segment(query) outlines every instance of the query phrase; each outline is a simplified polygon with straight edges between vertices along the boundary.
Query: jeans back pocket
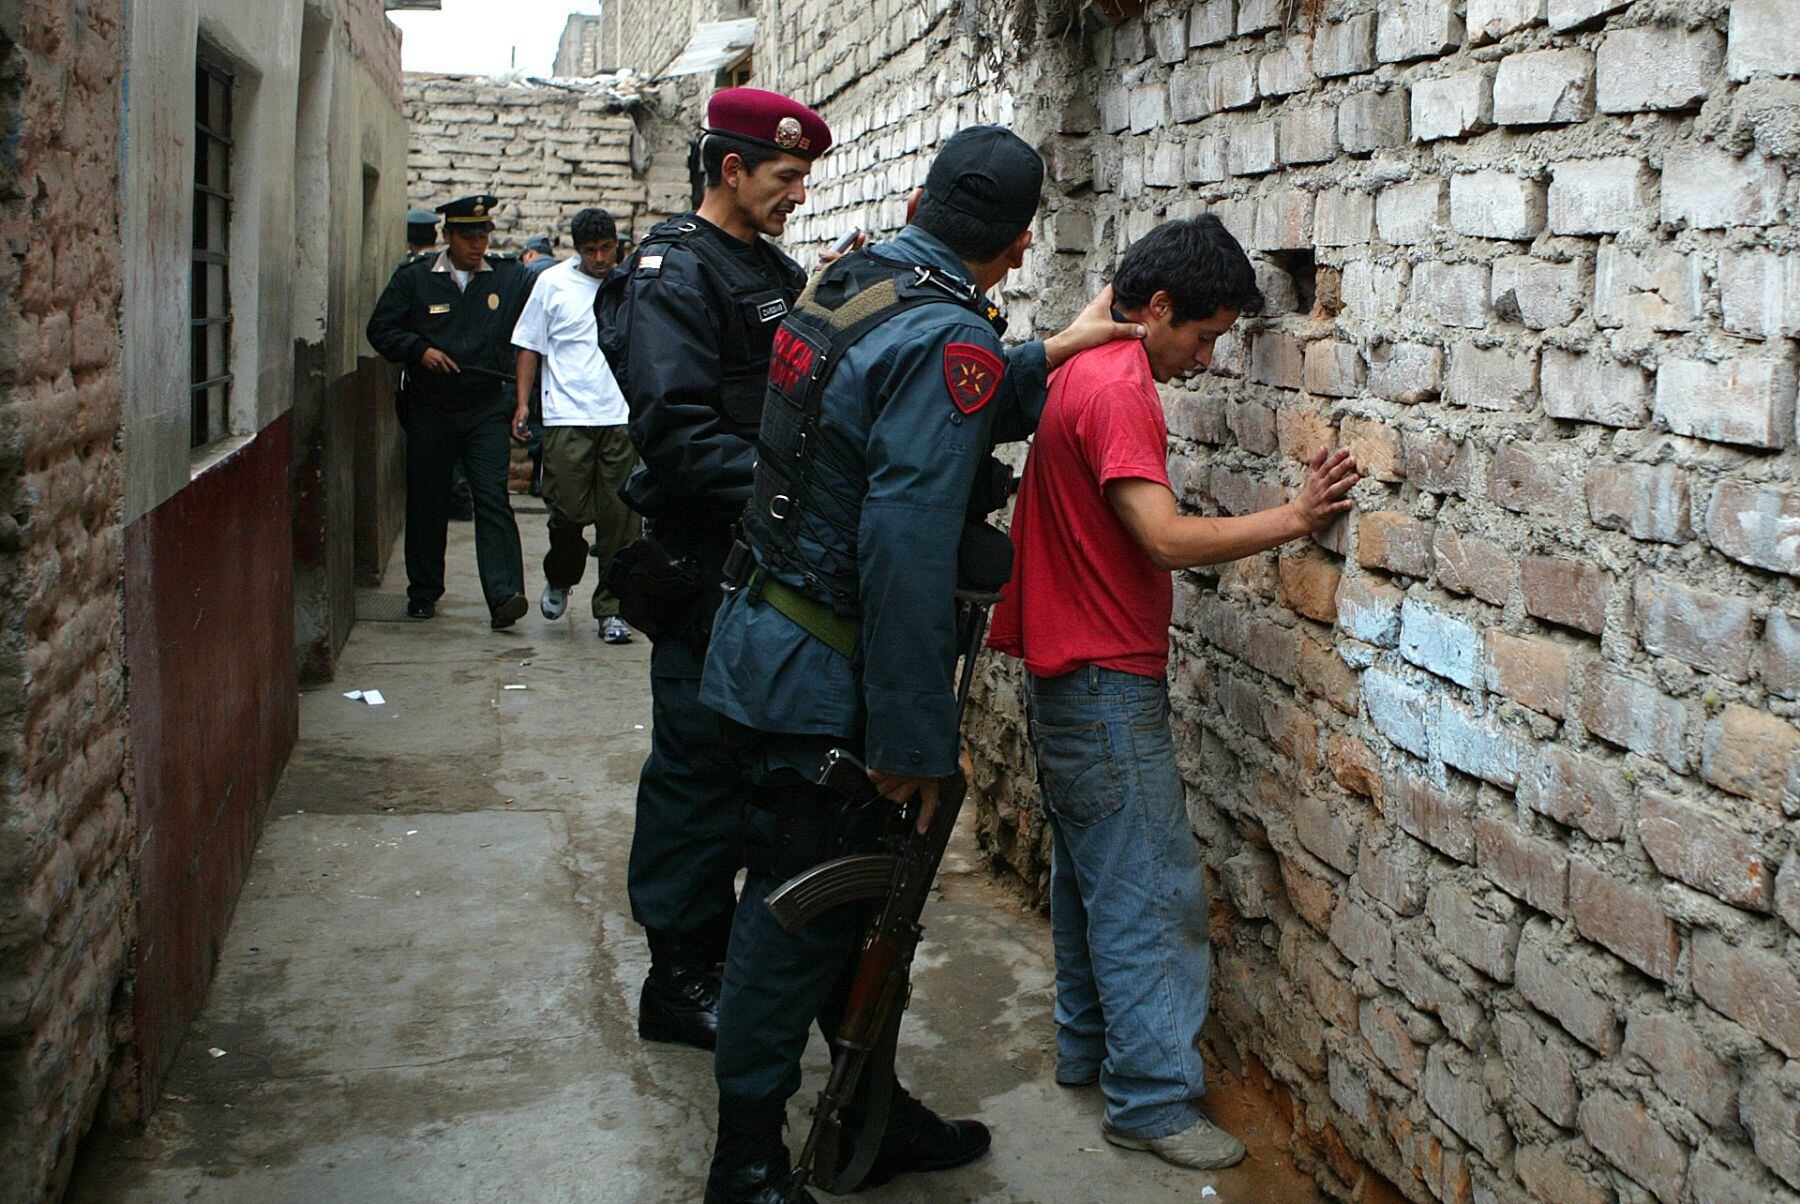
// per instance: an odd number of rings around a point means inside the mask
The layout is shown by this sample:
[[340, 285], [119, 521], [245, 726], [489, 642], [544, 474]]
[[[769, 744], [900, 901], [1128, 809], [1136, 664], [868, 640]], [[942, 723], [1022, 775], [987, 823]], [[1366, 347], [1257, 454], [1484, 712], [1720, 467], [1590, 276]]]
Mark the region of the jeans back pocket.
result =
[[1110, 729], [1104, 721], [1068, 726], [1031, 723], [1031, 732], [1045, 808], [1060, 821], [1085, 828], [1119, 811], [1124, 806], [1124, 794]]

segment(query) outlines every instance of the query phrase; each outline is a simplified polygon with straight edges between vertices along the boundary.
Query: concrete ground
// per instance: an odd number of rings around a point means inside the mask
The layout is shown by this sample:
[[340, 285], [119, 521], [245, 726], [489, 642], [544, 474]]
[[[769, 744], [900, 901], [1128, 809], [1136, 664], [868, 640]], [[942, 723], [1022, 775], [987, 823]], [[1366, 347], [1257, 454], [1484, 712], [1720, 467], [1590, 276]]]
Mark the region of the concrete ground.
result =
[[[359, 623], [333, 682], [301, 697], [301, 731], [223, 949], [218, 977], [143, 1133], [89, 1138], [69, 1198], [76, 1201], [697, 1201], [702, 1194], [715, 1097], [707, 1054], [638, 1040], [633, 1015], [647, 954], [628, 912], [625, 878], [636, 778], [648, 744], [647, 645], [603, 646], [582, 597], [557, 624], [533, 612], [508, 633], [490, 633], [476, 583], [469, 526], [453, 525], [448, 596], [431, 623]], [[1252, 1143], [1252, 1158], [1230, 1172], [1184, 1173], [1101, 1140], [1099, 1093], [1052, 1084], [1050, 938], [1044, 918], [1025, 912], [980, 870], [966, 833], [953, 848], [931, 908], [899, 1061], [903, 1079], [946, 1114], [979, 1116], [996, 1131], [992, 1153], [960, 1172], [902, 1178], [862, 1197], [874, 1204], [922, 1201], [1309, 1201], [1318, 1197], [1287, 1159], [1280, 1123], [1215, 1089], [1212, 1108]], [[791, 1108], [790, 1139], [797, 1147], [825, 1060], [816, 1035], [805, 1085]], [[544, 519], [520, 507], [534, 603]], [[376, 708], [342, 694], [369, 687], [388, 699]]]

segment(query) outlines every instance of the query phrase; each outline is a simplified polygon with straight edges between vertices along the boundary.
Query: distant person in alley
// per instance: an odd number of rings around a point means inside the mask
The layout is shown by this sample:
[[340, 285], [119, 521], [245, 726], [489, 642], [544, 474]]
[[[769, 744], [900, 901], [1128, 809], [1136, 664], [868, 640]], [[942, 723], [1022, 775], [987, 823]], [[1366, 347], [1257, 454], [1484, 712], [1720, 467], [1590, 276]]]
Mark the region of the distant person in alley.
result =
[[407, 260], [436, 250], [438, 238], [438, 215], [431, 210], [413, 209], [408, 212], [407, 225]]
[[529, 270], [534, 278], [557, 266], [559, 262], [555, 254], [553, 239], [545, 234], [526, 239], [518, 261]]
[[[516, 405], [512, 422], [515, 437], [528, 437], [532, 398], [539, 398], [544, 433], [542, 494], [548, 509], [549, 549], [542, 563], [546, 581], [539, 606], [545, 619], [560, 619], [591, 558], [585, 528], [594, 528], [593, 550], [603, 566], [638, 534], [639, 521], [617, 493], [638, 460], [627, 431], [627, 402], [598, 344], [595, 299], [601, 283], [615, 266], [616, 232], [613, 218], [602, 208], [584, 208], [572, 220], [570, 230], [576, 255], [540, 274], [511, 337], [515, 347]], [[601, 585], [595, 587], [591, 609], [602, 639], [611, 644], [629, 643], [632, 631], [619, 617], [619, 601]]]
[[408, 581], [408, 618], [430, 619], [445, 588], [444, 560], [454, 469], [459, 463], [468, 479], [473, 499], [478, 570], [493, 629], [509, 627], [526, 612], [521, 546], [507, 490], [512, 402], [506, 388], [513, 364], [510, 336], [533, 279], [519, 263], [486, 254], [497, 197], [482, 194], [440, 205], [447, 245], [439, 254], [414, 257], [395, 271], [366, 325], [367, 339], [382, 356], [406, 367], [406, 485], [405, 556]]
[[1204, 872], [1174, 755], [1166, 678], [1174, 570], [1235, 560], [1317, 532], [1348, 510], [1357, 467], [1347, 452], [1314, 455], [1298, 492], [1285, 505], [1239, 517], [1182, 516], [1166, 469], [1168, 431], [1156, 385], [1208, 368], [1215, 341], [1261, 301], [1246, 253], [1214, 214], [1161, 224], [1125, 251], [1113, 283], [1114, 316], [1144, 325], [1145, 340], [1110, 342], [1077, 355], [1057, 372], [1027, 462], [1013, 520], [1014, 574], [995, 619], [990, 645], [1025, 661], [1028, 729], [1053, 842], [1051, 894], [1056, 971], [1056, 1081], [1072, 1087], [1098, 1083], [1106, 1099], [1103, 1135], [1112, 1144], [1199, 1170], [1241, 1161], [1245, 1146], [1200, 1112], [1204, 1084], [1199, 1039], [1208, 1011], [1212, 968]]

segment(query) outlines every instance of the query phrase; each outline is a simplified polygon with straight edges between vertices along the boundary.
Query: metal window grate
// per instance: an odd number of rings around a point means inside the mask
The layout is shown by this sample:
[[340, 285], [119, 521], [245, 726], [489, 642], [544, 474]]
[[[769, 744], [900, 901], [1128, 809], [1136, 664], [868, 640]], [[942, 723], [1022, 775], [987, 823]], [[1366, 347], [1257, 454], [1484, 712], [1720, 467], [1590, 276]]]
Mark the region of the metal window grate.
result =
[[190, 447], [200, 447], [225, 436], [229, 429], [229, 410], [232, 382], [230, 344], [233, 325], [229, 293], [229, 245], [233, 76], [229, 70], [200, 56], [196, 66], [193, 215], [193, 247], [191, 267], [191, 296]]

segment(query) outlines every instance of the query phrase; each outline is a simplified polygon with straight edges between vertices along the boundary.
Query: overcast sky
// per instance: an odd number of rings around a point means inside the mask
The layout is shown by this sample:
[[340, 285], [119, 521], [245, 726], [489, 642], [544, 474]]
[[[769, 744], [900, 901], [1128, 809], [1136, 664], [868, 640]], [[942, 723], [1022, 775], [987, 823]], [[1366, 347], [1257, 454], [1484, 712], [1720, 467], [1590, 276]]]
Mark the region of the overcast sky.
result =
[[560, 35], [570, 12], [599, 13], [601, 0], [442, 0], [442, 11], [396, 11], [388, 14], [403, 33], [403, 68], [410, 71], [486, 74], [507, 70], [515, 48], [517, 68], [529, 74], [549, 75], [553, 64]]

